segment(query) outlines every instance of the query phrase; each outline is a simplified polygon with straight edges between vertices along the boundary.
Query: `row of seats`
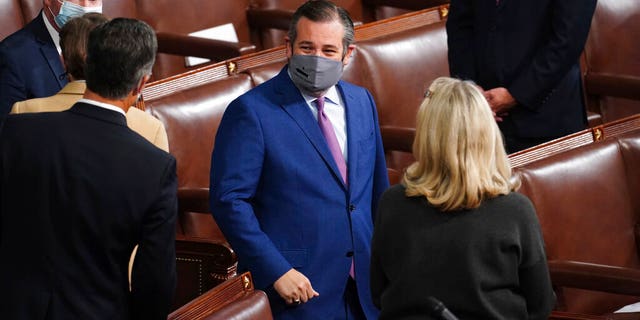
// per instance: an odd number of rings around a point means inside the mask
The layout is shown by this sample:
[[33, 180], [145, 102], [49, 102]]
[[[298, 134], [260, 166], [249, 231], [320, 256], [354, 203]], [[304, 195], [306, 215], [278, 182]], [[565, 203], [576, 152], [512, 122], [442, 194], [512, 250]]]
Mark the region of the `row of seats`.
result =
[[[161, 120], [167, 128], [172, 152], [177, 157], [181, 204], [189, 202], [188, 208], [181, 209], [179, 234], [209, 238], [224, 243], [224, 238], [208, 212], [208, 193], [209, 161], [217, 126], [228, 103], [238, 96], [274, 76], [286, 62], [284, 47], [276, 48], [236, 58], [150, 84], [143, 92], [147, 111]], [[411, 160], [409, 154], [413, 132], [415, 113], [427, 85], [436, 77], [448, 74], [446, 55], [446, 33], [444, 28], [447, 6], [406, 14], [402, 16], [358, 26], [356, 33], [358, 44], [354, 57], [345, 71], [344, 79], [366, 87], [372, 92], [377, 103], [389, 165], [399, 172]], [[601, 102], [614, 96], [634, 97], [640, 87], [635, 84], [638, 74], [609, 73], [601, 63], [611, 50], [588, 43], [583, 57], [587, 95], [597, 104], [590, 104], [590, 108], [608, 116], [607, 108], [615, 108], [616, 104], [606, 105]], [[601, 24], [612, 24], [600, 18], [605, 16], [615, 21], [620, 14], [640, 11], [637, 3], [620, 4], [627, 0], [600, 0], [592, 28], [602, 30]], [[560, 152], [557, 146], [548, 146], [526, 155], [512, 155], [512, 162], [519, 161], [521, 166]], [[582, 144], [593, 143], [598, 132], [593, 130], [572, 138]], [[622, 20], [633, 30], [635, 21]], [[599, 39], [591, 33], [589, 43]], [[635, 51], [636, 47], [628, 46], [627, 53]], [[406, 151], [397, 154], [391, 150]]]
[[[551, 142], [542, 147], [555, 152], [543, 155], [526, 156], [532, 149], [518, 153], [529, 161], [521, 162], [514, 173], [522, 182], [521, 192], [528, 196], [534, 205], [541, 224], [551, 276], [558, 302], [549, 319], [598, 320], [610, 319], [619, 320], [638, 319], [640, 312], [612, 314], [622, 306], [640, 301], [640, 199], [640, 115], [600, 127], [600, 133], [596, 130], [590, 130]], [[269, 307], [263, 292], [253, 289], [248, 278], [233, 277], [171, 314], [169, 319], [270, 319]], [[575, 139], [584, 133], [591, 134], [598, 139], [584, 145], [584, 139]]]
[[[185, 61], [185, 56], [194, 56], [219, 61], [283, 44], [284, 32], [288, 27], [293, 11], [305, 0], [224, 0], [218, 1], [196, 0], [186, 0], [178, 2], [167, 0], [104, 0], [103, 11], [108, 17], [127, 17], [140, 19], [148, 23], [157, 31], [159, 50], [158, 57], [153, 69], [154, 79], [160, 79], [202, 66], [188, 66]], [[412, 10], [426, 8], [447, 2], [450, 0], [408, 1], [378, 0], [334, 0], [337, 4], [346, 8], [357, 22], [365, 23], [385, 18]], [[0, 14], [0, 40], [19, 29], [34, 18], [42, 7], [42, 0], [0, 0], [0, 5], [3, 9]], [[195, 39], [187, 34], [230, 23], [233, 25], [239, 42], [233, 42], [205, 39]]]
[[[574, 313], [604, 315], [613, 320], [618, 317], [608, 314], [626, 305], [640, 301], [640, 122], [637, 115], [621, 124], [631, 130], [626, 133], [614, 133], [621, 127], [612, 127], [610, 136], [599, 141], [549, 155], [537, 160], [522, 164], [513, 171], [523, 184], [519, 191], [528, 196], [534, 205], [541, 225], [553, 284], [558, 298], [557, 309]], [[569, 137], [546, 145], [560, 145], [575, 137]], [[640, 317], [640, 313], [619, 316], [628, 319]]]

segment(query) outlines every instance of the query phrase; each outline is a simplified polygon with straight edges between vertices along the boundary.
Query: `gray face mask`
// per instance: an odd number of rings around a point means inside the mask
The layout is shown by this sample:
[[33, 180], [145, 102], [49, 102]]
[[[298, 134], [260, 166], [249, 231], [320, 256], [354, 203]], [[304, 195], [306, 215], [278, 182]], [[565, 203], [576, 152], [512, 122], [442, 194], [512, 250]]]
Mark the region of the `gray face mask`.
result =
[[332, 86], [336, 85], [343, 73], [343, 62], [313, 55], [292, 55], [289, 62], [289, 71], [292, 79], [298, 88], [309, 93], [316, 93], [325, 91]]

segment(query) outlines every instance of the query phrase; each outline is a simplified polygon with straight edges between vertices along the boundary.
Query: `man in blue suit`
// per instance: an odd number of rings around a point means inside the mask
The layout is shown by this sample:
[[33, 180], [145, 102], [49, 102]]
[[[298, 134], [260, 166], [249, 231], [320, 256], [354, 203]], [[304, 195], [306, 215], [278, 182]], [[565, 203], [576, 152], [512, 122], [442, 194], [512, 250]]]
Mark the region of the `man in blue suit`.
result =
[[579, 57], [584, 47], [597, 0], [451, 0], [447, 27], [450, 72], [452, 76], [473, 80], [483, 88], [505, 138], [507, 152], [513, 152], [584, 129], [586, 125], [586, 114], [583, 98], [579, 64]]
[[68, 82], [61, 59], [58, 33], [63, 24], [71, 18], [89, 12], [102, 12], [102, 0], [43, 0], [43, 8], [38, 16], [22, 29], [9, 36], [0, 43], [0, 117], [8, 114], [12, 106], [16, 102], [34, 98], [46, 97], [56, 94]]
[[210, 197], [212, 214], [239, 258], [239, 269], [251, 271], [257, 286], [268, 293], [275, 319], [377, 319], [378, 311], [372, 303], [369, 286], [370, 243], [375, 212], [379, 196], [389, 185], [374, 100], [367, 90], [339, 80], [354, 48], [353, 24], [345, 10], [328, 1], [307, 1], [294, 14], [286, 42], [289, 62], [277, 76], [236, 99], [228, 106], [217, 133], [212, 159]]

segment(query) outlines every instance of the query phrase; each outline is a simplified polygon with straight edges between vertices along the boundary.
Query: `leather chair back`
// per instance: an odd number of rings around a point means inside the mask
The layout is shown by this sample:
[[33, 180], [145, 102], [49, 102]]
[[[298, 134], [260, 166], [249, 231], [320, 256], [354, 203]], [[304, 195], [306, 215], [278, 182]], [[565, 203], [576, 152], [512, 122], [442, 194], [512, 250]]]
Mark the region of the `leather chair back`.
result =
[[[587, 74], [593, 73], [623, 75], [631, 75], [640, 78], [640, 43], [637, 39], [636, 31], [640, 29], [640, 1], [634, 0], [598, 0], [588, 39], [585, 46], [584, 59]], [[586, 96], [589, 110], [600, 112], [604, 123], [629, 116], [640, 112], [640, 100], [633, 100], [608, 96]]]
[[250, 76], [241, 74], [193, 87], [149, 101], [145, 101], [145, 110], [162, 121], [167, 131], [170, 151], [179, 160], [177, 164], [177, 174], [179, 178], [179, 188], [209, 188], [210, 159], [214, 144], [215, 134], [227, 105], [234, 99], [252, 88]]
[[[638, 199], [638, 189], [640, 150], [640, 131], [635, 130], [633, 138], [627, 138], [625, 144], [619, 144], [617, 139], [604, 140], [550, 156], [518, 168], [516, 172], [522, 182], [521, 192], [529, 197], [534, 205], [541, 224], [548, 260], [567, 260], [609, 265], [636, 269], [640, 269], [640, 257], [638, 249], [638, 225], [640, 218], [640, 208]], [[559, 296], [559, 310], [589, 314], [602, 314], [614, 311], [624, 305], [636, 302], [639, 298], [584, 290], [563, 288]], [[635, 158], [630, 157], [631, 152]]]
[[3, 8], [0, 12], [0, 41], [9, 35], [23, 27], [25, 23], [22, 12], [21, 4], [19, 0], [0, 0], [0, 8]]
[[[424, 97], [425, 92], [431, 82], [437, 77], [449, 75], [448, 66], [445, 21], [442, 21], [424, 25], [408, 30], [358, 42], [356, 51], [351, 62], [345, 72], [343, 79], [367, 88], [372, 94], [376, 103], [381, 127], [390, 126], [410, 128], [415, 128], [417, 110]], [[413, 161], [413, 157], [405, 152], [387, 152], [387, 166], [401, 171]]]
[[[168, 0], [137, 0], [138, 18], [145, 21], [158, 32], [170, 32], [180, 34], [186, 34], [226, 24], [232, 23], [240, 42], [251, 43], [246, 11], [249, 4], [247, 0], [220, 0], [216, 1], [200, 0], [184, 0], [180, 1]], [[158, 54], [153, 72], [155, 79], [159, 79], [191, 70], [203, 65], [198, 65], [191, 67], [186, 65], [185, 57], [165, 54]]]
[[23, 19], [25, 22], [25, 24], [31, 21], [40, 12], [43, 7], [43, 1], [41, 0], [19, 0], [21, 4]]
[[247, 272], [239, 276], [233, 277], [227, 280], [185, 305], [173, 312], [168, 316], [168, 320], [189, 320], [193, 319], [212, 320], [226, 320], [230, 319], [241, 320], [273, 320], [267, 296], [264, 292], [255, 289], [250, 273]]

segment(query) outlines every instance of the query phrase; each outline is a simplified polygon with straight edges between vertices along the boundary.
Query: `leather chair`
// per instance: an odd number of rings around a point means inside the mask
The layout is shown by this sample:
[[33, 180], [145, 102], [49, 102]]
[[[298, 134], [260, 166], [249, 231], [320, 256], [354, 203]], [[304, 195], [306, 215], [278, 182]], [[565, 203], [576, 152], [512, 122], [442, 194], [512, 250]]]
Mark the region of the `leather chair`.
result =
[[210, 157], [214, 146], [214, 138], [222, 116], [229, 102], [253, 87], [249, 75], [239, 74], [230, 77], [191, 87], [184, 90], [150, 100], [145, 96], [145, 110], [164, 123], [167, 133], [171, 152], [178, 160], [177, 174], [179, 178], [179, 188], [209, 188]]
[[[230, 0], [218, 1], [186, 0], [178, 2], [169, 0], [137, 0], [138, 18], [148, 23], [157, 32], [159, 48], [159, 52], [153, 70], [154, 79], [160, 79], [200, 67], [203, 65], [187, 66], [184, 58], [189, 55], [212, 59], [216, 62], [243, 54], [254, 52], [255, 46], [250, 43], [248, 22], [246, 16], [246, 10], [248, 6], [248, 0]], [[238, 38], [238, 43], [189, 37], [187, 34], [228, 23], [232, 23]]]
[[640, 58], [640, 44], [637, 40], [636, 34], [640, 27], [640, 2], [636, 0], [598, 0], [590, 31], [583, 55], [584, 77], [588, 110], [602, 114], [602, 122], [610, 122], [640, 112]]
[[249, 272], [229, 279], [183, 306], [173, 312], [168, 316], [167, 320], [226, 320], [230, 319], [239, 320], [273, 320], [268, 299], [264, 292], [255, 289], [250, 273]]
[[[446, 33], [443, 21], [436, 15], [432, 23], [380, 37], [359, 41], [352, 64], [345, 72], [344, 79], [367, 88], [371, 91], [377, 106], [379, 118], [387, 151], [387, 166], [401, 171], [413, 161], [413, 157], [405, 152], [411, 149], [389, 143], [388, 132], [398, 128], [415, 128], [415, 119], [418, 108], [424, 97], [425, 92], [429, 85], [435, 78], [449, 75], [448, 67]], [[405, 142], [405, 146], [410, 145], [412, 141], [412, 137]]]
[[557, 289], [559, 311], [593, 315], [607, 315], [625, 305], [640, 301], [640, 188], [640, 129], [637, 129], [618, 136], [582, 146], [537, 160], [517, 168], [515, 172], [522, 182], [521, 192], [529, 197], [534, 205], [541, 224], [553, 284]]

